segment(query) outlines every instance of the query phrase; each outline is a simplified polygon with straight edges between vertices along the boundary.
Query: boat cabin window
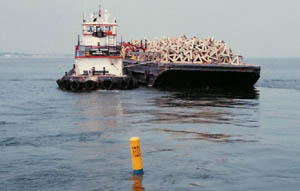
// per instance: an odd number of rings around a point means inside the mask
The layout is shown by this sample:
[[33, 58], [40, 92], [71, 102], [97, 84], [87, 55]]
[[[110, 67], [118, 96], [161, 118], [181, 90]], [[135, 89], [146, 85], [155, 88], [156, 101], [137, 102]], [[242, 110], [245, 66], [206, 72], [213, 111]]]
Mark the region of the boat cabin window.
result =
[[103, 28], [99, 26], [96, 27], [96, 32], [100, 32], [103, 31]]
[[111, 31], [111, 26], [105, 26], [105, 31]]
[[90, 32], [94, 32], [94, 27], [93, 26], [89, 26], [87, 31]]

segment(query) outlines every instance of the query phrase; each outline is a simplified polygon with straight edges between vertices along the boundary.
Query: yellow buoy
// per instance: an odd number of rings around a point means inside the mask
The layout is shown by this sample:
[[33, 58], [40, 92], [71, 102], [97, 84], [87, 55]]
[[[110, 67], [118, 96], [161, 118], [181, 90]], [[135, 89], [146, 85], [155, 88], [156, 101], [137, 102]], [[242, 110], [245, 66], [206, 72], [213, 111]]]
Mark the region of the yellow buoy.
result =
[[143, 174], [143, 168], [142, 157], [141, 152], [140, 141], [139, 137], [132, 137], [131, 139], [130, 137], [130, 142], [131, 154], [132, 162], [133, 174]]

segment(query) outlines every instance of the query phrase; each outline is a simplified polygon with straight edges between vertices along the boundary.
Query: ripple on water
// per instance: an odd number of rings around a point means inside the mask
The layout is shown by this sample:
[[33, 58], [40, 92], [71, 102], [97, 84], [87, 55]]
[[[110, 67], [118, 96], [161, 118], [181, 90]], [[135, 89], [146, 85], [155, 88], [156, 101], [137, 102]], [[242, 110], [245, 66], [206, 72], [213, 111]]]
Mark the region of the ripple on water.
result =
[[25, 81], [29, 81], [33, 82], [31, 81], [36, 82], [45, 81], [52, 82], [56, 80], [55, 78], [49, 79], [51, 78], [44, 78], [30, 79], [25, 79], [17, 78], [13, 78], [11, 79], [6, 79], [5, 81], [19, 82], [20, 81], [24, 82]]
[[5, 186], [10, 190], [27, 190], [27, 188], [41, 190], [44, 186], [44, 189], [49, 189], [49, 187], [57, 187], [61, 188], [61, 186], [65, 186], [69, 184], [75, 180], [78, 177], [84, 178], [85, 177], [81, 177], [80, 173], [69, 167], [65, 166], [61, 166], [54, 169], [44, 169], [36, 170], [38, 169], [33, 170], [30, 172], [24, 172], [24, 174], [17, 175], [13, 178], [9, 179], [10, 180], [6, 181], [10, 183]]
[[90, 142], [98, 139], [102, 134], [102, 132], [96, 131], [95, 132], [75, 133], [71, 134], [67, 133], [63, 133], [55, 135], [48, 135], [36, 137], [12, 137], [4, 138], [2, 141], [0, 138], [0, 146], [31, 146], [35, 147], [50, 146], [61, 144], [65, 144], [69, 142]]
[[4, 121], [0, 121], [0, 127], [6, 125], [12, 125], [17, 123], [15, 122], [10, 122]]
[[294, 79], [284, 79], [286, 80], [280, 79], [265, 79], [261, 81], [258, 84], [259, 87], [274, 88], [287, 89], [291, 89], [300, 90], [300, 80]]
[[233, 139], [233, 136], [231, 135], [219, 133], [207, 133], [191, 131], [179, 130], [161, 129], [157, 129], [160, 131], [168, 133], [179, 134], [189, 135], [192, 137], [184, 138], [178, 138], [178, 140], [202, 140], [216, 142], [230, 143], [237, 142], [259, 142], [255, 140]]

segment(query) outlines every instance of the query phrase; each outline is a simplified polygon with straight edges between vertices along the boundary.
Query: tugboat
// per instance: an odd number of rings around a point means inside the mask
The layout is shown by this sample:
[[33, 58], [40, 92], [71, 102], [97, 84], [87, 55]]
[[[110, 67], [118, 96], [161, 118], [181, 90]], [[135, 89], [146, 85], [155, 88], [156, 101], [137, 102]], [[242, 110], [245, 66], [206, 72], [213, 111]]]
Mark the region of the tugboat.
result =
[[62, 78], [57, 80], [57, 83], [60, 89], [64, 90], [77, 92], [86, 91], [90, 91], [100, 89], [106, 90], [119, 89], [125, 90], [137, 88], [138, 84], [137, 80], [130, 76], [125, 75], [123, 69], [123, 60], [121, 54], [121, 44], [117, 44], [117, 22], [115, 18], [112, 18], [111, 14], [106, 9], [103, 14], [100, 7], [98, 14], [92, 13], [90, 20], [84, 18], [82, 25], [83, 29], [82, 34], [82, 38], [78, 37], [78, 43], [75, 48], [75, 63], [70, 71], [65, 73], [65, 74]]

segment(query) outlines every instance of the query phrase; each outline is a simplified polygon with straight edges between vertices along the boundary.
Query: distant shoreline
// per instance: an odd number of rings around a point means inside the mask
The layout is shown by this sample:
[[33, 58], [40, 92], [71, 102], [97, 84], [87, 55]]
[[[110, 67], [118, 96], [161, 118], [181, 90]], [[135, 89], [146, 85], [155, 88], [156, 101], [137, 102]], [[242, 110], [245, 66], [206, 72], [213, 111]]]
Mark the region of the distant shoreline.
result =
[[[74, 58], [74, 55], [72, 54], [42, 54], [24, 53], [6, 52], [0, 52], [0, 59], [41, 59], [46, 58], [51, 59], [51, 58], [55, 59], [62, 58]], [[254, 57], [244, 57], [245, 60], [260, 59], [300, 59], [300, 57], [258, 57], [252, 56]]]
[[72, 58], [75, 57], [71, 54], [38, 54], [22, 53], [18, 53], [4, 52], [0, 52], [0, 59], [32, 59], [49, 58]]

